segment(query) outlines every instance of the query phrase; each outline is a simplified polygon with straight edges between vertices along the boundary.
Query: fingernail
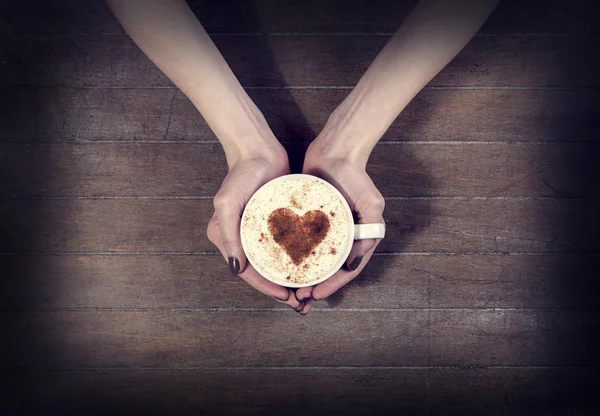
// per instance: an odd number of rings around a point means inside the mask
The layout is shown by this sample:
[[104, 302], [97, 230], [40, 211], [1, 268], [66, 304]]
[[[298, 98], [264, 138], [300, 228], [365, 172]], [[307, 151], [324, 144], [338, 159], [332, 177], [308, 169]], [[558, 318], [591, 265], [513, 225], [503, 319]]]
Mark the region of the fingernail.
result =
[[356, 270], [360, 265], [362, 261], [363, 257], [364, 256], [357, 256], [348, 266], [348, 268], [352, 271]]
[[231, 272], [234, 276], [239, 274], [240, 270], [240, 264], [239, 260], [235, 257], [229, 257], [229, 264], [230, 270]]

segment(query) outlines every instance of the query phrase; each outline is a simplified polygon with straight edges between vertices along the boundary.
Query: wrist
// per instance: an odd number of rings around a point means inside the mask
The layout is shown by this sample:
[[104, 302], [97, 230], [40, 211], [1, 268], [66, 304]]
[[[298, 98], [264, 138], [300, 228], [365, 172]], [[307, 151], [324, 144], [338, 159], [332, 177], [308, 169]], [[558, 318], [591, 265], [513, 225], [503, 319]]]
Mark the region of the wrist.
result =
[[323, 129], [311, 145], [311, 151], [315, 152], [330, 160], [334, 159], [351, 163], [357, 165], [366, 166], [369, 157], [380, 136], [367, 126], [361, 124], [361, 120], [354, 115], [358, 112], [350, 111], [343, 105], [347, 103], [342, 103], [331, 115]]
[[262, 134], [258, 134], [239, 136], [227, 145], [222, 141], [227, 161], [229, 168], [242, 161], [251, 160], [262, 160], [270, 163], [276, 166], [285, 165], [289, 163], [286, 151], [273, 135], [269, 131]]
[[271, 161], [287, 160], [287, 152], [275, 137], [263, 115], [240, 85], [239, 88], [230, 88], [220, 95], [220, 99], [213, 102], [212, 107], [201, 112], [209, 125], [223, 146], [229, 167], [241, 160], [255, 159], [259, 158]]
[[335, 157], [346, 159], [353, 163], [366, 164], [372, 150], [396, 117], [410, 99], [405, 100], [405, 91], [395, 91], [391, 93], [389, 88], [381, 83], [379, 79], [371, 74], [366, 74], [353, 90], [331, 115], [317, 140], [322, 149]]
[[269, 129], [258, 129], [254, 130], [248, 129], [239, 129], [241, 130], [230, 135], [217, 135], [223, 147], [229, 167], [241, 160], [245, 160], [261, 158], [266, 159], [277, 159], [286, 155], [285, 150]]

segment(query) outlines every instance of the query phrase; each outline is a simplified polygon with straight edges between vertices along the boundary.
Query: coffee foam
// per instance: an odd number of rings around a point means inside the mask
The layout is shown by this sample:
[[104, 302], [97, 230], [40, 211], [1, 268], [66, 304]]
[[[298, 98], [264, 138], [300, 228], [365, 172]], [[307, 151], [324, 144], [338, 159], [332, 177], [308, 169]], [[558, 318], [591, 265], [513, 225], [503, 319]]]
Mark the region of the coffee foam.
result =
[[[345, 201], [326, 183], [318, 178], [304, 176], [271, 182], [261, 188], [246, 206], [241, 229], [241, 236], [246, 254], [251, 264], [271, 280], [284, 286], [308, 285], [319, 280], [324, 276], [331, 273], [335, 267], [339, 267], [340, 258], [347, 254], [353, 222], [349, 215]], [[321, 242], [312, 249], [310, 254], [304, 258], [290, 257], [284, 248], [276, 242], [269, 228], [269, 218], [272, 213], [283, 208], [288, 209], [298, 216], [303, 216], [308, 213], [307, 218], [315, 215], [315, 211], [319, 211], [325, 215], [328, 221], [327, 233]]]

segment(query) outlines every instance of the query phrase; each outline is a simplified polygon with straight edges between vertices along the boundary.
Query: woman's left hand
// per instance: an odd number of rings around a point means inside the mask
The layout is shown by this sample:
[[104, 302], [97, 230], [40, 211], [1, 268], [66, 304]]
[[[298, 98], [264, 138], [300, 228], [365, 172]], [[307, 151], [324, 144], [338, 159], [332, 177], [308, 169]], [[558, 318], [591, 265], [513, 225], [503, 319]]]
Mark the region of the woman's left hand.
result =
[[[385, 200], [365, 170], [366, 162], [347, 156], [342, 153], [329, 151], [328, 146], [324, 146], [322, 140], [318, 138], [308, 147], [302, 172], [323, 178], [335, 186], [346, 199], [353, 213], [357, 215], [358, 223], [384, 223], [383, 215]], [[298, 289], [296, 293], [297, 300], [306, 302], [300, 314], [307, 314], [315, 300], [323, 300], [334, 293], [361, 273], [381, 240], [355, 240], [350, 254], [346, 261], [346, 266], [338, 271], [331, 277], [325, 281], [315, 286]]]

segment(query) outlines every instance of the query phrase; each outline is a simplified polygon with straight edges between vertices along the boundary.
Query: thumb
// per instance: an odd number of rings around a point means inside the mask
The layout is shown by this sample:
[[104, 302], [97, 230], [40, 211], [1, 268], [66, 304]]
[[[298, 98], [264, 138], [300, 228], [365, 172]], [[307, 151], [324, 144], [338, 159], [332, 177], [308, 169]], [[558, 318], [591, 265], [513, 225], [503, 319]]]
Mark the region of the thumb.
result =
[[226, 196], [216, 195], [214, 201], [215, 211], [219, 224], [223, 246], [225, 252], [228, 259], [230, 269], [233, 275], [237, 275], [243, 272], [246, 267], [247, 261], [242, 246], [240, 233], [241, 219], [244, 207], [242, 203]]

